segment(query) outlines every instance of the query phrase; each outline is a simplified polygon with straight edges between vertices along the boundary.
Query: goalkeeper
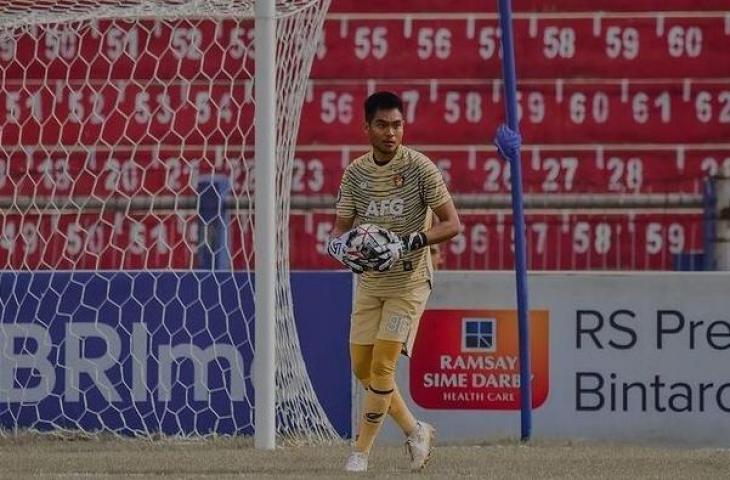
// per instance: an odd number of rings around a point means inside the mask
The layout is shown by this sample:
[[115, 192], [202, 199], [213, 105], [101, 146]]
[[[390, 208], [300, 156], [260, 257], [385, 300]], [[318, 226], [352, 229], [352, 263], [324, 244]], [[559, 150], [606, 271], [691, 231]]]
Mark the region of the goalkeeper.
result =
[[[398, 96], [389, 92], [376, 92], [365, 100], [365, 131], [372, 147], [371, 151], [353, 161], [344, 172], [338, 196], [334, 229], [328, 247], [329, 254], [359, 275], [351, 319], [350, 348], [353, 372], [366, 390], [357, 439], [345, 467], [346, 471], [366, 471], [369, 453], [386, 414], [389, 413], [407, 436], [406, 444], [411, 456], [411, 470], [423, 469], [431, 454], [434, 432], [432, 425], [416, 420], [399, 393], [395, 381], [396, 364], [400, 354], [410, 355], [420, 319], [432, 288], [432, 269], [428, 245], [446, 241], [459, 232], [458, 214], [439, 170], [428, 157], [401, 144], [404, 131], [403, 102]], [[348, 248], [349, 233], [356, 221], [380, 226], [388, 241], [366, 258]], [[431, 226], [431, 211], [439, 218], [437, 225]]]

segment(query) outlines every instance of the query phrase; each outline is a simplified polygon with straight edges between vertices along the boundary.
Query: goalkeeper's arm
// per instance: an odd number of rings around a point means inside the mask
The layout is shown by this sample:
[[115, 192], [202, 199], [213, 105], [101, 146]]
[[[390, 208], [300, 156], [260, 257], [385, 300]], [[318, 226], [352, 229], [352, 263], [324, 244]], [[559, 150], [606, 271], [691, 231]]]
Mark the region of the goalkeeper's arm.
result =
[[354, 223], [355, 217], [350, 218], [344, 217], [337, 215], [334, 224], [333, 229], [331, 232], [331, 237], [338, 237], [347, 232], [351, 230]]
[[424, 232], [414, 232], [401, 237], [404, 251], [407, 252], [419, 249], [431, 244], [437, 244], [443, 242], [452, 238], [459, 233], [460, 223], [457, 211], [452, 199], [433, 210], [438, 220], [431, 228]]
[[378, 260], [375, 267], [378, 271], [385, 271], [390, 269], [398, 260], [405, 253], [417, 250], [431, 244], [441, 243], [457, 235], [460, 227], [460, 222], [453, 200], [449, 201], [433, 210], [439, 221], [427, 231], [411, 233], [400, 237], [389, 231], [383, 231], [390, 239], [389, 243], [375, 249], [374, 255]]

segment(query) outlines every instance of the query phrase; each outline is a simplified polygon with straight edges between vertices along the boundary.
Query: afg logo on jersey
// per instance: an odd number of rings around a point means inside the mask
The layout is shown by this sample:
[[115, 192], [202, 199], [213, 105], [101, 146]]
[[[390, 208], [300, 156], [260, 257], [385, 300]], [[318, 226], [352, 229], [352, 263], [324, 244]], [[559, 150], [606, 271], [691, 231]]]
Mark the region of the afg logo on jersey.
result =
[[366, 211], [366, 215], [371, 217], [388, 216], [399, 216], [403, 215], [404, 207], [404, 201], [400, 198], [395, 198], [391, 199], [386, 199], [378, 201], [374, 200], [371, 200]]
[[[446, 409], [520, 410], [520, 387], [517, 310], [434, 309], [426, 311], [421, 320], [410, 365], [410, 392], [414, 401], [423, 408]], [[549, 313], [544, 310], [532, 310], [530, 314], [531, 358], [532, 366], [532, 407], [537, 408], [545, 402], [549, 388]]]

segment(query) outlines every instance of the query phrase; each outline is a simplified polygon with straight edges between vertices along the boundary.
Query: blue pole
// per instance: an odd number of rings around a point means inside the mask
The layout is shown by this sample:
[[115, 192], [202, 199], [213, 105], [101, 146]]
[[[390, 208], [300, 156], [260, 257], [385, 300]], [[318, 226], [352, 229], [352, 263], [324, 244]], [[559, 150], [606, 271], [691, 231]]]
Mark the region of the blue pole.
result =
[[716, 221], [717, 199], [715, 188], [715, 181], [714, 177], [708, 177], [704, 180], [703, 187], [703, 225], [704, 229], [703, 236], [703, 270], [707, 271], [716, 270], [716, 265], [714, 251], [716, 232]]
[[199, 241], [197, 253], [197, 268], [204, 270], [230, 270], [230, 251], [228, 243], [228, 218], [225, 200], [230, 188], [228, 178], [217, 176], [205, 176], [197, 185], [199, 200]]
[[[520, 154], [518, 150], [514, 158], [510, 158], [511, 168], [512, 201], [515, 244], [515, 261], [516, 283], [519, 329], [520, 375], [521, 441], [526, 441], [530, 439], [532, 425], [530, 348], [528, 314], [529, 310], [527, 280], [524, 207], [523, 203]], [[502, 33], [504, 90], [507, 124], [512, 131], [518, 132], [516, 89], [517, 84], [514, 54], [511, 6], [510, 0], [499, 0], [500, 22]]]

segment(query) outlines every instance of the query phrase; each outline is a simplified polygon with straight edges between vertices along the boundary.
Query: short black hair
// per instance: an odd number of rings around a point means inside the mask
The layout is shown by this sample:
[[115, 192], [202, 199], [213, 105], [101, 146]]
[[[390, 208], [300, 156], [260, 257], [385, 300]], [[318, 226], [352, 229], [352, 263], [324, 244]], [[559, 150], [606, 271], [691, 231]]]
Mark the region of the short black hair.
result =
[[378, 110], [385, 110], [398, 109], [402, 114], [404, 110], [403, 102], [399, 96], [389, 91], [379, 91], [369, 96], [364, 103], [365, 117], [367, 124], [371, 123], [375, 115]]

